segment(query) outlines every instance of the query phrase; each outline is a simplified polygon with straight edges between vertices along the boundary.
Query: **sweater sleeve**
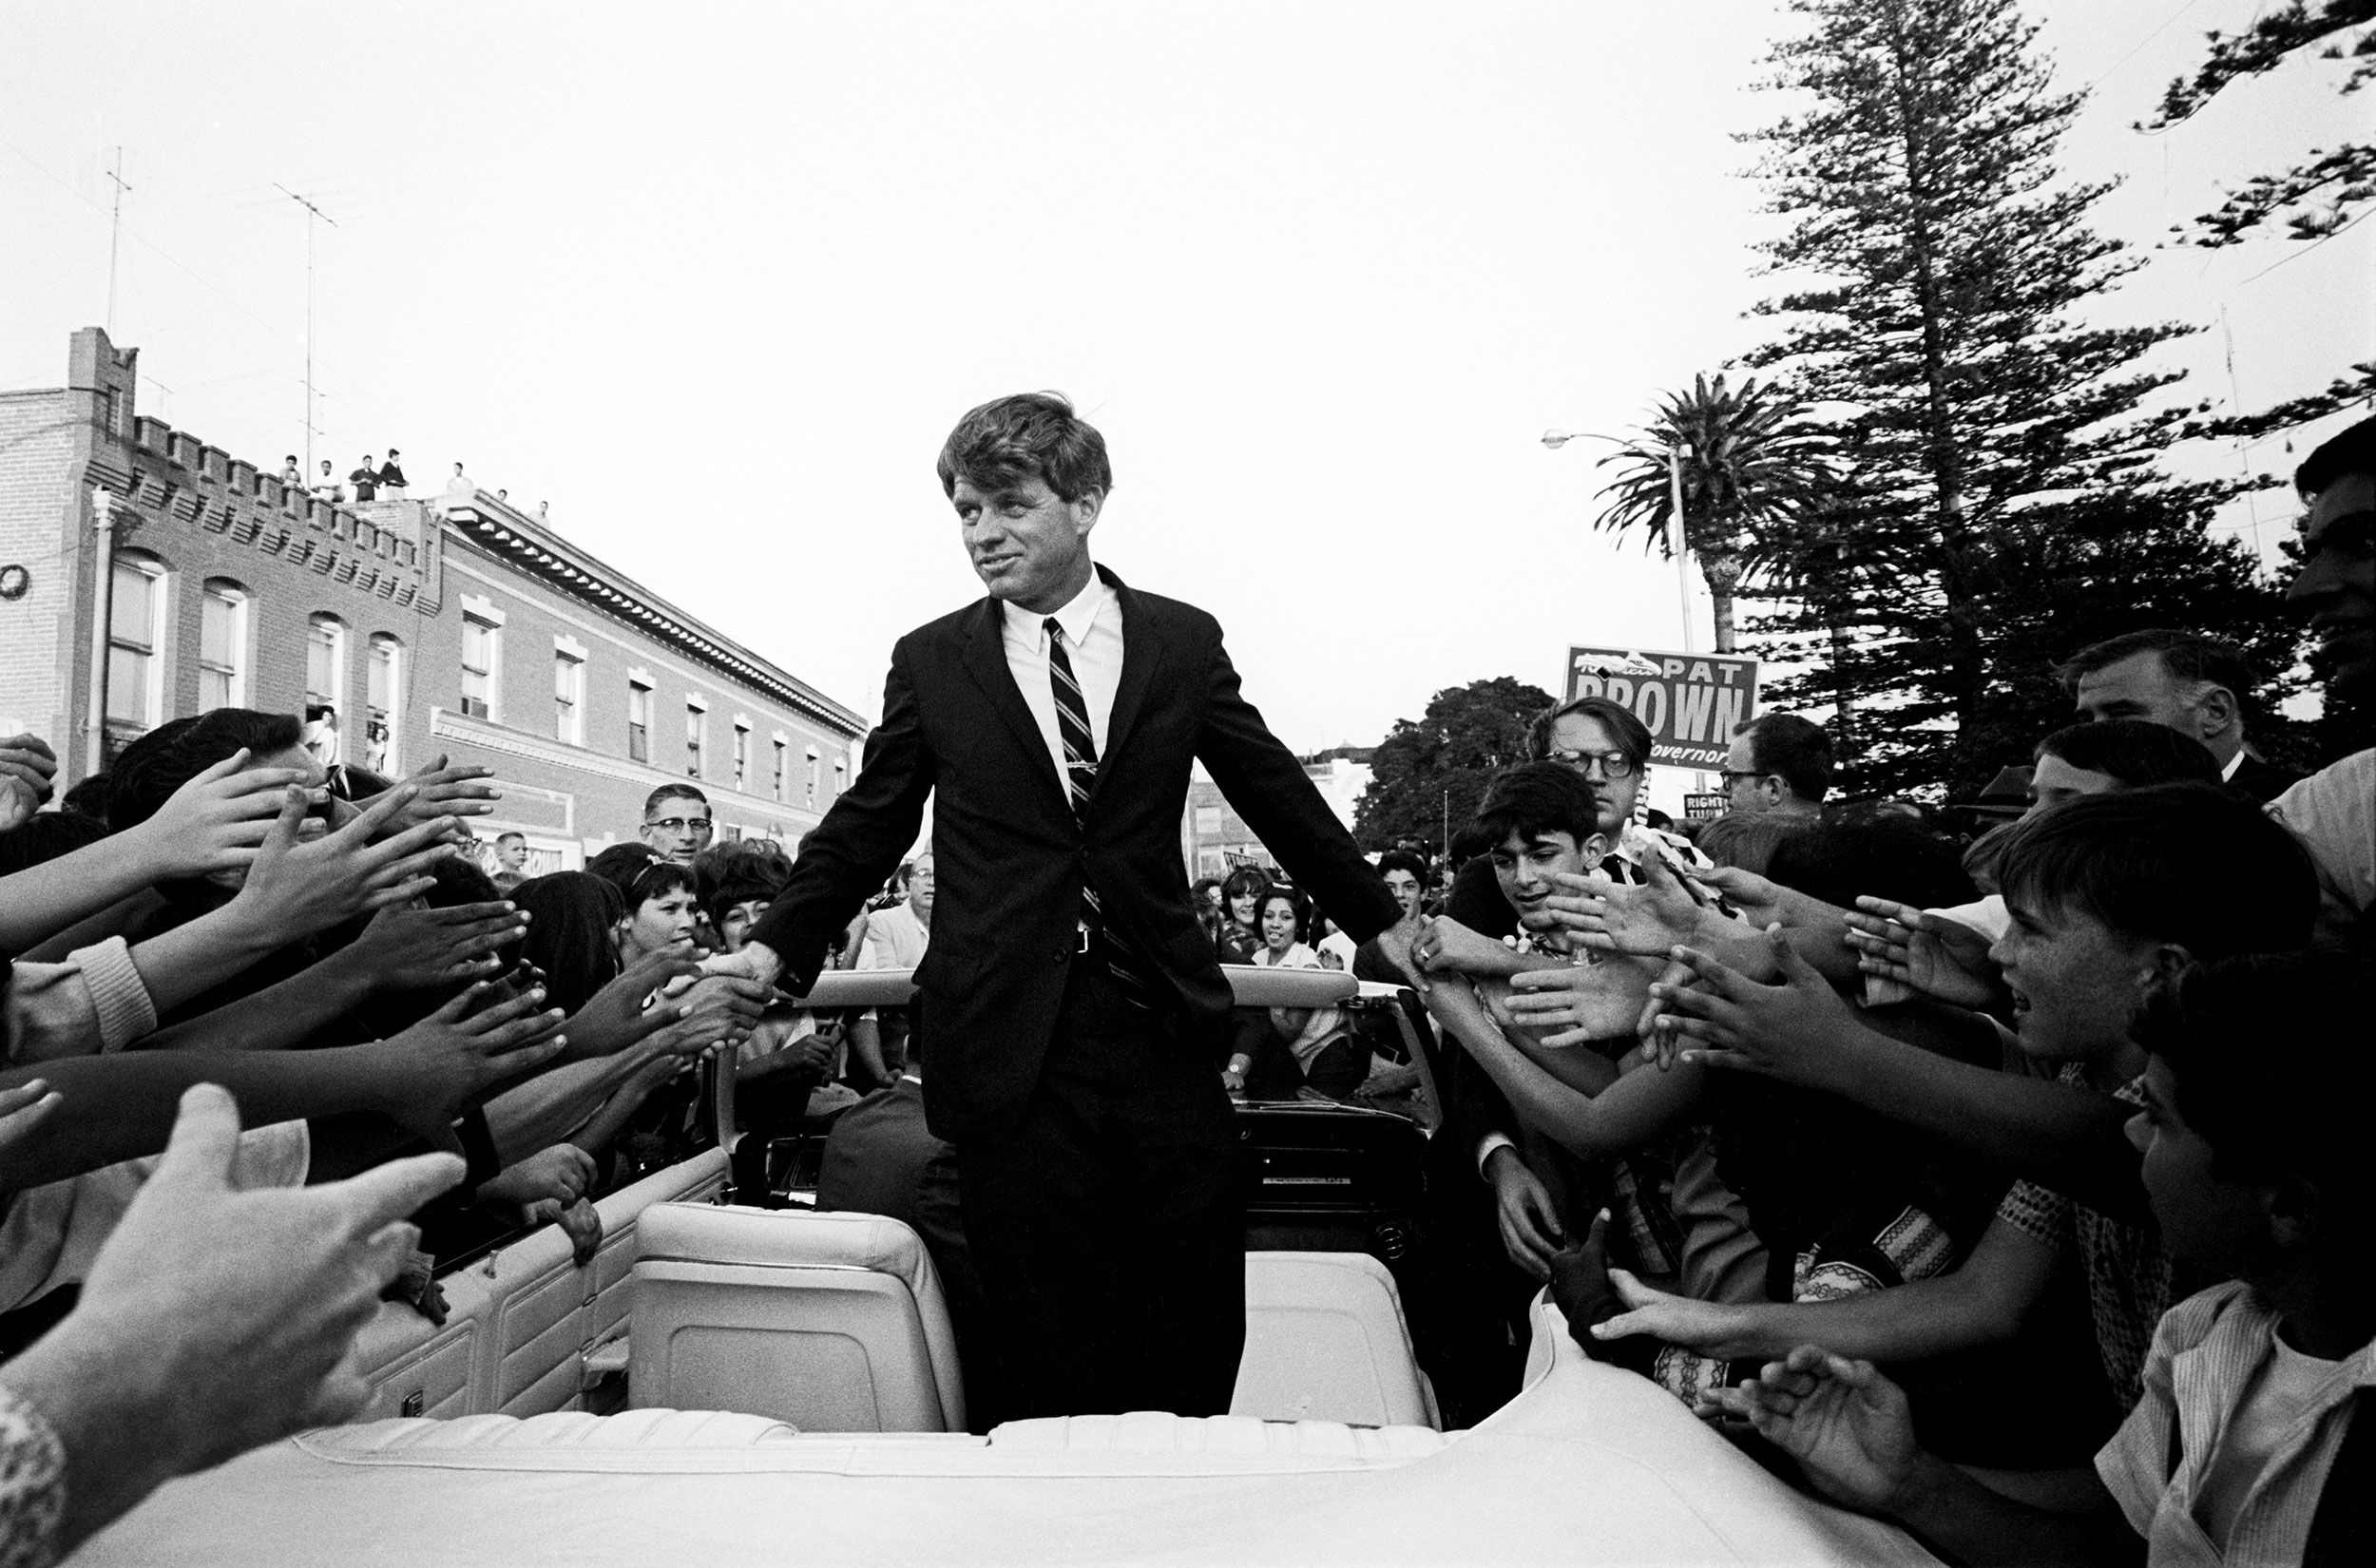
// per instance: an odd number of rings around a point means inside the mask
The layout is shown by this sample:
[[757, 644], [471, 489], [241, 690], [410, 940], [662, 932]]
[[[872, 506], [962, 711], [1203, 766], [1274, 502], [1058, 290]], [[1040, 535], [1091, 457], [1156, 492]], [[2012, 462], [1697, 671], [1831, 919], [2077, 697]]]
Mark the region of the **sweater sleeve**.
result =
[[63, 964], [15, 964], [7, 1002], [11, 1061], [21, 1063], [119, 1051], [157, 1028], [158, 1021], [151, 999], [122, 936], [115, 936], [75, 951]]

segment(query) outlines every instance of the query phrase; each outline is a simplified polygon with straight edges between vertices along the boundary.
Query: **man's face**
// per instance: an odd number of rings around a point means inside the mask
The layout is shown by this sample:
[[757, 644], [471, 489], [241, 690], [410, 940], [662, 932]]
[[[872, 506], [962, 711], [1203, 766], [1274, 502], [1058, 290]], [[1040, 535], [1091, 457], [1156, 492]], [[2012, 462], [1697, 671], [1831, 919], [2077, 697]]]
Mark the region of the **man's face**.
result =
[[514, 872], [523, 870], [527, 863], [527, 848], [523, 837], [507, 837], [497, 841], [496, 851], [498, 862], [505, 870]]
[[2012, 995], [2018, 1042], [2024, 1053], [2043, 1061], [2096, 1062], [2109, 1058], [2127, 1041], [2132, 1016], [2144, 988], [2156, 974], [2156, 943], [2119, 934], [2087, 913], [2043, 906], [2007, 893], [2008, 929], [1989, 951]]
[[1040, 478], [1029, 478], [994, 490], [983, 490], [962, 475], [955, 483], [950, 498], [961, 522], [963, 540], [976, 573], [993, 597], [1043, 614], [1060, 608], [1078, 591], [1087, 562], [1087, 538], [1102, 507], [1102, 496], [1093, 491], [1075, 502], [1063, 502]]
[[910, 880], [907, 902], [911, 911], [921, 920], [929, 921], [933, 904], [935, 882], [932, 857], [927, 854], [914, 862]]
[[1550, 830], [1528, 836], [1514, 831], [1489, 852], [1501, 891], [1528, 929], [1542, 929], [1549, 926], [1542, 902], [1559, 889], [1552, 879], [1556, 873], [1581, 874], [1598, 866], [1605, 851], [1605, 838], [1595, 832], [1580, 846], [1569, 831]]
[[1639, 769], [1631, 770], [1621, 778], [1609, 776], [1607, 757], [1623, 754], [1605, 724], [1589, 715], [1568, 715], [1559, 719], [1552, 728], [1551, 746], [1554, 754], [1585, 754], [1580, 760], [1562, 755], [1559, 759], [1577, 770], [1594, 785], [1599, 802], [1598, 826], [1603, 834], [1616, 835], [1631, 817], [1643, 778]]
[[1415, 913], [1421, 901], [1422, 889], [1420, 879], [1408, 870], [1399, 867], [1386, 872], [1383, 879], [1389, 890], [1395, 898], [1406, 916]]
[[2227, 1277], [2248, 1273], [2267, 1258], [2271, 1242], [2268, 1188], [2220, 1179], [2212, 1173], [2213, 1149], [2208, 1141], [2186, 1124], [2176, 1110], [2175, 1076], [2160, 1057], [2150, 1058], [2145, 1072], [2145, 1105], [2126, 1123], [2127, 1138], [2144, 1155], [2140, 1174], [2160, 1233], [2173, 1250], [2189, 1261]]
[[2063, 802], [2083, 796], [2115, 793], [2120, 788], [2119, 781], [2111, 774], [2077, 768], [2053, 754], [2043, 754], [2037, 760], [2028, 791], [2029, 805], [2023, 814], [2025, 818]]
[[2205, 681], [2182, 681], [2170, 673], [2162, 655], [2149, 649], [2079, 678], [2076, 697], [2076, 713], [2089, 722], [2117, 718], [2139, 718], [2170, 728], [2199, 741], [2208, 740], [2219, 726], [2220, 717], [2210, 710], [2204, 698], [2218, 689]]
[[708, 803], [676, 795], [658, 803], [640, 830], [643, 841], [661, 858], [678, 864], [689, 864], [695, 855], [709, 844], [714, 826]]
[[2313, 498], [2302, 524], [2303, 564], [2288, 591], [2289, 604], [2307, 617], [2327, 659], [2331, 661], [2333, 690], [2361, 700], [2376, 698], [2376, 475], [2358, 473], [2342, 476]]
[[1746, 734], [1734, 737], [1728, 752], [1723, 768], [1729, 809], [1734, 813], [1754, 813], [1771, 809], [1778, 793], [1778, 781], [1756, 771], [1753, 738]]
[[754, 899], [736, 903], [725, 910], [719, 932], [725, 949], [730, 952], [740, 951], [750, 932], [770, 907], [770, 900]]

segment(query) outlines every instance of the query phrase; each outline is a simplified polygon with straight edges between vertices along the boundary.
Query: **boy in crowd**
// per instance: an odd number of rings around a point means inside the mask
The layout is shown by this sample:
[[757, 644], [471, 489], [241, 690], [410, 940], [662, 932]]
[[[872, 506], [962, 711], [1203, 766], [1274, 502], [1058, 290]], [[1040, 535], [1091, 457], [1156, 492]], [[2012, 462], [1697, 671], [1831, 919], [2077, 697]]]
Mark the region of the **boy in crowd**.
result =
[[2368, 968], [2338, 954], [2304, 953], [2199, 964], [2148, 1000], [2135, 1032], [2147, 1054], [2141, 1108], [2126, 1127], [2160, 1233], [2191, 1264], [2230, 1280], [2186, 1299], [2158, 1323], [2134, 1410], [2095, 1462], [2096, 1483], [2069, 1508], [2050, 1511], [2002, 1496], [1917, 1446], [1903, 1393], [1868, 1363], [1803, 1344], [1719, 1402], [1792, 1456], [1819, 1489], [1842, 1503], [1897, 1519], [1960, 1561], [1976, 1565], [2120, 1560], [2135, 1554], [2113, 1513], [2145, 1544], [2147, 1563], [2301, 1564], [2367, 1560], [2375, 1436], [2363, 1408], [2376, 1377], [2375, 1206], [2362, 1122], [2376, 1074], [2359, 1036], [2376, 1003]]
[[[1999, 868], [2013, 927], [1991, 952], [2014, 1002], [2016, 1058], [2059, 1080], [1961, 1064], [1882, 1037], [1777, 940], [1782, 984], [1762, 985], [1698, 953], [1690, 956], [1708, 990], [1657, 987], [1695, 1046], [1681, 1060], [1706, 1067], [1756, 1071], [1837, 1095], [2022, 1176], [1969, 1257], [1951, 1274], [1832, 1303], [1735, 1306], [1681, 1299], [1646, 1289], [1618, 1271], [1610, 1276], [1632, 1310], [1591, 1328], [1600, 1339], [1644, 1333], [1736, 1360], [1778, 1355], [1811, 1340], [1851, 1356], [1907, 1361], [2009, 1340], [2047, 1293], [2065, 1257], [2075, 1252], [2084, 1273], [2100, 1360], [2123, 1410], [2136, 1405], [2152, 1328], [2175, 1297], [2170, 1259], [2143, 1210], [2136, 1156], [2119, 1132], [2139, 1100], [2146, 1055], [2128, 1028], [2141, 998], [2193, 962], [2299, 948], [2308, 941], [2316, 897], [2309, 864], [2291, 839], [2245, 798], [2211, 785], [2171, 785], [2072, 801], [2026, 821], [2010, 837]], [[2223, 869], [2215, 897], [2201, 888], [2206, 857], [2215, 852]]]

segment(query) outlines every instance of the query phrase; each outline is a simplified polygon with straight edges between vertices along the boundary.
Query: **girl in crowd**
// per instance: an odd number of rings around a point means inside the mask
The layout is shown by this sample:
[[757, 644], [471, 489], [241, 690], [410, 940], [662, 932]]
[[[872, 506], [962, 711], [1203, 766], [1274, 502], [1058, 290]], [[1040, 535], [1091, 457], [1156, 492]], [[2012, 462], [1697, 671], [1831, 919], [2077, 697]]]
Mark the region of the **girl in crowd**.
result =
[[1257, 868], [1244, 865], [1232, 871], [1222, 884], [1223, 919], [1220, 940], [1222, 963], [1252, 964], [1263, 944], [1257, 923], [1261, 900], [1273, 889], [1269, 876]]
[[615, 928], [615, 940], [621, 964], [631, 964], [645, 956], [670, 949], [690, 957], [700, 914], [693, 875], [687, 869], [669, 862], [655, 861], [637, 873], [627, 889], [625, 910]]
[[[1238, 1056], [1232, 1059], [1251, 1099], [1294, 1099], [1306, 1087], [1341, 1100], [1359, 1091], [1369, 1066], [1367, 1053], [1357, 1045], [1341, 1008], [1274, 1007], [1250, 1010], [1238, 1037]], [[1317, 969], [1325, 967], [1317, 952], [1306, 942], [1314, 915], [1309, 900], [1298, 889], [1273, 887], [1259, 900], [1257, 921], [1263, 943], [1252, 960], [1258, 966]]]

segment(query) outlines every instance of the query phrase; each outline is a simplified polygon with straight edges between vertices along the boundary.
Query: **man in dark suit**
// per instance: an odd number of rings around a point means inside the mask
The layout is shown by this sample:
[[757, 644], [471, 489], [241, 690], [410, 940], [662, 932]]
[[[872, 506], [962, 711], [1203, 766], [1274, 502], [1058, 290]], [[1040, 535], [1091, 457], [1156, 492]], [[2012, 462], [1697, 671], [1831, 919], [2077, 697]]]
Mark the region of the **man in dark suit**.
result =
[[1191, 605], [1135, 590], [1091, 562], [1087, 543], [1112, 482], [1102, 438], [1059, 396], [1026, 393], [976, 408], [952, 431], [936, 467], [988, 598], [910, 633], [897, 643], [863, 772], [807, 840], [790, 884], [728, 967], [804, 989], [851, 916], [911, 845], [930, 797], [938, 887], [932, 945], [918, 971], [933, 1066], [923, 1095], [930, 1130], [957, 1146], [966, 1231], [1006, 1353], [1010, 1411], [1021, 1416], [1164, 1408], [1192, 1416], [1227, 1410], [1244, 1334], [1242, 1201], [1235, 1180], [1235, 1116], [1214, 1067], [1232, 996], [1191, 903], [1178, 837], [1191, 765], [1198, 760], [1293, 876], [1358, 941], [1401, 926], [1390, 949], [1407, 957], [1416, 932], [1288, 751], [1241, 695], [1216, 620]]
[[2081, 718], [2091, 722], [2118, 717], [2141, 718], [2179, 731], [2203, 744], [2219, 766], [2221, 779], [2266, 803], [2302, 776], [2252, 755], [2247, 748], [2244, 711], [2256, 679], [2242, 649], [2225, 640], [2187, 631], [2151, 629], [2120, 635], [2079, 651], [2055, 671]]
[[956, 1150], [929, 1131], [923, 1097], [921, 1050], [911, 1049], [903, 1075], [845, 1111], [836, 1120], [825, 1146], [816, 1194], [817, 1210], [872, 1214], [900, 1219], [918, 1233], [941, 1281], [961, 1362], [969, 1425], [975, 1432], [986, 1432], [1004, 1418], [998, 1395], [998, 1340], [987, 1321], [984, 1290], [962, 1226]]

